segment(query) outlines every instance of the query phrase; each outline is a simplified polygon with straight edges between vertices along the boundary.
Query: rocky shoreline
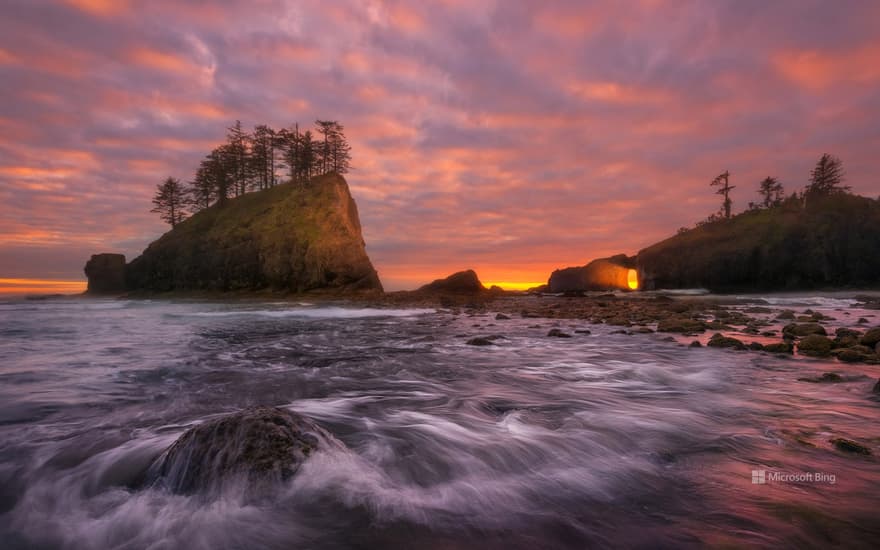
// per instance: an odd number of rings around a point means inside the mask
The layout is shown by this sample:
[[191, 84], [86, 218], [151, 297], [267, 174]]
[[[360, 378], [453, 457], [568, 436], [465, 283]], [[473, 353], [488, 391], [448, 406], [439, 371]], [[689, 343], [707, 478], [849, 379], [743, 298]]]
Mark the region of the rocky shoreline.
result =
[[[807, 307], [793, 308], [772, 305], [760, 297], [686, 296], [639, 293], [599, 294], [572, 297], [545, 295], [482, 292], [477, 294], [389, 293], [379, 300], [371, 301], [371, 305], [390, 307], [432, 307], [455, 314], [497, 313], [496, 326], [499, 330], [504, 320], [512, 318], [534, 318], [583, 321], [617, 327], [615, 332], [623, 334], [641, 334], [664, 333], [669, 340], [693, 347], [709, 346], [736, 350], [833, 359], [846, 363], [880, 364], [880, 319], [872, 313], [854, 317], [845, 307], [837, 308], [831, 313], [823, 313]], [[852, 309], [865, 310], [880, 310], [880, 295], [855, 295], [858, 302]], [[570, 335], [561, 329], [550, 336]], [[493, 335], [474, 334], [485, 339]]]

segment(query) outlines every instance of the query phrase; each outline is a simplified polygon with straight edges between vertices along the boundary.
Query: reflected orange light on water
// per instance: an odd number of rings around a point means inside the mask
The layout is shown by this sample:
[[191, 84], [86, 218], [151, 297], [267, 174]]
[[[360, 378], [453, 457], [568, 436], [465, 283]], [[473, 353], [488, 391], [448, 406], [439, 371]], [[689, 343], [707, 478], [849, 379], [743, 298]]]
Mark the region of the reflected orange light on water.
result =
[[67, 294], [80, 293], [85, 291], [87, 287], [86, 281], [77, 281], [45, 279], [9, 278], [0, 278], [0, 294]]

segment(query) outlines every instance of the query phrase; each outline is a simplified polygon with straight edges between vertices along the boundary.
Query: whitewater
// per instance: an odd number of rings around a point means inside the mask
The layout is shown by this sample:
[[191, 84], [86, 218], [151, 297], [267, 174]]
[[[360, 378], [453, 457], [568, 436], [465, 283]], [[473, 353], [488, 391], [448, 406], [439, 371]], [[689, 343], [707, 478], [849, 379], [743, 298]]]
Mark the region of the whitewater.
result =
[[[365, 308], [349, 304], [70, 299], [0, 301], [0, 542], [2, 548], [321, 548], [522, 548], [776, 546], [871, 548], [880, 538], [880, 465], [875, 457], [842, 453], [828, 442], [835, 437], [878, 443], [878, 399], [870, 391], [880, 374], [878, 365], [843, 365], [834, 361], [690, 347], [659, 334], [618, 334], [615, 327], [574, 320], [518, 318], [497, 322], [494, 311]], [[235, 490], [219, 495], [179, 495], [143, 482], [149, 464], [190, 426], [255, 405], [279, 406], [310, 417], [345, 445], [317, 452], [272, 498], [253, 502]], [[856, 309], [852, 299], [764, 296], [764, 303], [872, 318], [876, 312]], [[830, 371], [845, 373], [844, 384], [812, 384], [796, 380]], [[466, 345], [472, 336], [491, 333], [500, 336], [492, 347]], [[565, 329], [573, 338], [547, 338], [551, 328]]]

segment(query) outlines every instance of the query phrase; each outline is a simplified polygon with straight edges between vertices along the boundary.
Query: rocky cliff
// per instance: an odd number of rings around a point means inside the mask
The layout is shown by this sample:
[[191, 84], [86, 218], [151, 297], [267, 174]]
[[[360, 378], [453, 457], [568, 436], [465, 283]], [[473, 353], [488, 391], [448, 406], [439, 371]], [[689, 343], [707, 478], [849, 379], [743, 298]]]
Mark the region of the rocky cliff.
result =
[[125, 271], [126, 267], [125, 256], [121, 254], [104, 253], [92, 255], [83, 269], [88, 279], [87, 294], [95, 294], [121, 293], [125, 291]]
[[551, 274], [548, 283], [548, 290], [553, 293], [568, 292], [618, 290], [635, 290], [639, 284], [634, 277], [635, 260], [622, 254], [616, 256], [594, 260], [585, 266], [567, 268], [556, 270]]
[[797, 201], [788, 201], [787, 205], [773, 208], [746, 212], [731, 218], [692, 229], [639, 251], [637, 258], [639, 277], [643, 288], [706, 288], [714, 290], [766, 290], [856, 286], [877, 286], [880, 282], [880, 201], [858, 196], [840, 194], [813, 201], [804, 207]]
[[307, 186], [290, 183], [231, 199], [224, 205], [216, 205], [195, 214], [149, 245], [147, 249], [126, 267], [126, 285], [131, 290], [164, 291], [224, 291], [269, 289], [296, 292], [320, 290], [341, 291], [382, 291], [382, 286], [366, 252], [356, 205], [344, 178], [334, 173], [314, 178]]

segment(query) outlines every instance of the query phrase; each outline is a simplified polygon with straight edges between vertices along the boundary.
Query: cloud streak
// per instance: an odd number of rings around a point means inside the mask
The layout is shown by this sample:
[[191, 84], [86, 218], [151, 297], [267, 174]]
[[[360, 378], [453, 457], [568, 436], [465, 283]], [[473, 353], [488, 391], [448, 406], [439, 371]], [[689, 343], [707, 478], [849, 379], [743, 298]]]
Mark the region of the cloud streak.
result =
[[353, 145], [356, 170], [348, 177], [359, 206], [369, 251], [387, 288], [410, 287], [465, 267], [475, 267], [485, 280], [540, 281], [553, 269], [618, 252], [631, 253], [718, 209], [707, 182], [726, 168], [733, 174], [735, 210], [756, 199], [758, 181], [768, 175], [777, 175], [791, 192], [804, 186], [811, 164], [826, 150], [844, 158], [853, 191], [876, 197], [880, 120], [880, 10], [875, 3], [854, 1], [833, 8], [823, 2], [600, 2], [438, 1], [419, 3], [387, 1], [222, 1], [209, 3], [10, 0], [3, 5], [0, 20], [0, 278], [78, 278], [89, 252], [119, 251], [131, 258], [166, 228], [149, 211], [154, 185], [167, 175], [188, 179], [204, 154], [221, 139], [232, 120], [280, 127], [325, 116], [342, 120]]

